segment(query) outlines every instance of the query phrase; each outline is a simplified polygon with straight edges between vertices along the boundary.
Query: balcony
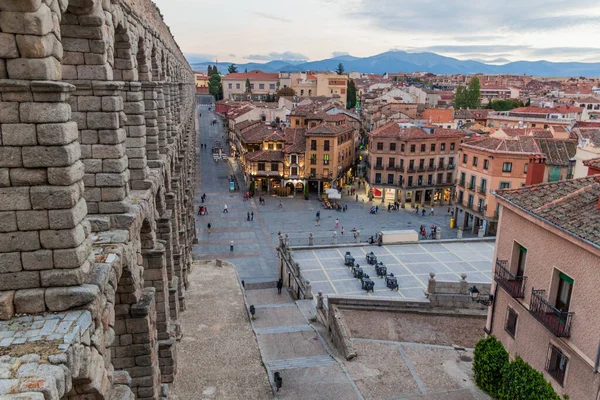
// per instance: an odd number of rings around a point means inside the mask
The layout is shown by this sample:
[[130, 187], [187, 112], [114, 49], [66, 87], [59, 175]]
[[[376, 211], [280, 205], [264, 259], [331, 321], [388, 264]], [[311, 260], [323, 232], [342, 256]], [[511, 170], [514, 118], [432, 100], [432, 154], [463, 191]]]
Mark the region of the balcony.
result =
[[373, 169], [378, 170], [382, 170], [384, 169], [383, 165], [379, 164], [375, 164], [377, 165], [374, 165]]
[[436, 169], [436, 167], [434, 166], [430, 166], [426, 169], [429, 171], [435, 171]]
[[413, 167], [409, 167], [407, 171], [409, 173], [415, 173], [416, 171], [417, 170]]
[[388, 170], [392, 171], [396, 170], [396, 169], [395, 165], [389, 165], [385, 168]]
[[475, 184], [471, 183], [470, 183], [467, 185], [467, 189], [473, 191], [475, 190]]
[[477, 193], [483, 196], [486, 196], [487, 189], [488, 188], [484, 187], [479, 186], [478, 188], [477, 186]]
[[422, 167], [421, 164], [418, 168], [419, 173], [420, 172], [424, 172], [426, 169], [424, 165]]
[[495, 269], [494, 278], [498, 285], [504, 289], [511, 297], [516, 298], [524, 298], [524, 290], [527, 277], [525, 276], [517, 276], [511, 273], [508, 269], [508, 260], [501, 260], [497, 259]]
[[465, 187], [465, 181], [463, 180], [458, 180], [456, 181], [458, 186], [463, 187]]
[[453, 164], [449, 164], [447, 167], [448, 170], [453, 170], [455, 169], [455, 165]]
[[396, 166], [395, 170], [400, 172], [404, 172], [404, 167], [398, 166]]
[[446, 166], [442, 163], [443, 164], [439, 164], [437, 168], [439, 170], [445, 170], [446, 168]]
[[532, 289], [529, 313], [557, 337], [570, 337], [571, 324], [574, 313], [570, 312], [566, 312], [557, 309], [548, 302], [545, 298], [545, 290], [538, 290]]

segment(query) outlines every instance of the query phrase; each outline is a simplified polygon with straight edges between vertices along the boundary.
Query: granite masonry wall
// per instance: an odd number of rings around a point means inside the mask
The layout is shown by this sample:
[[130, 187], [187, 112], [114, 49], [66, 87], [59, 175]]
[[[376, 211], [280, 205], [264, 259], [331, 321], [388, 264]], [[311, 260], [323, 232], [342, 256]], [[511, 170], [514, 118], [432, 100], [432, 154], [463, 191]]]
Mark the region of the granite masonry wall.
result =
[[195, 177], [194, 75], [155, 5], [149, 0], [0, 0], [0, 397], [8, 399], [159, 399], [168, 397], [168, 386], [175, 378], [177, 367], [177, 342], [182, 334], [178, 320], [184, 308], [194, 230], [193, 196]]

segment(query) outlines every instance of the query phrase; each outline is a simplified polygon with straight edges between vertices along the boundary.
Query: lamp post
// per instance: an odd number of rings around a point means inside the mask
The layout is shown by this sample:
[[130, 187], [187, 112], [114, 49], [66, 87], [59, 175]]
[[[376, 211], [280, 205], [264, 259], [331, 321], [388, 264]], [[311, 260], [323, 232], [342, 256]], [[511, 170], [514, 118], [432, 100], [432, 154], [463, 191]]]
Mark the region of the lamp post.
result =
[[489, 294], [487, 299], [480, 299], [479, 297], [480, 293], [476, 286], [472, 286], [472, 287], [468, 289], [470, 296], [472, 301], [476, 302], [485, 306], [489, 306], [493, 303], [494, 297], [492, 294]]

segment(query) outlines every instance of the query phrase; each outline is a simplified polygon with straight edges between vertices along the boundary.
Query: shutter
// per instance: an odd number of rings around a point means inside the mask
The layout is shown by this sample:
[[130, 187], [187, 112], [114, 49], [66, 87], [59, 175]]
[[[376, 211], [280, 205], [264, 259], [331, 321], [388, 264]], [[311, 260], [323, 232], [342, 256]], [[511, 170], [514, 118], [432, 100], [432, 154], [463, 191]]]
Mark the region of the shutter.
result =
[[563, 273], [560, 273], [559, 276], [560, 279], [572, 285], [574, 284], [574, 280], [570, 277], [567, 275]]

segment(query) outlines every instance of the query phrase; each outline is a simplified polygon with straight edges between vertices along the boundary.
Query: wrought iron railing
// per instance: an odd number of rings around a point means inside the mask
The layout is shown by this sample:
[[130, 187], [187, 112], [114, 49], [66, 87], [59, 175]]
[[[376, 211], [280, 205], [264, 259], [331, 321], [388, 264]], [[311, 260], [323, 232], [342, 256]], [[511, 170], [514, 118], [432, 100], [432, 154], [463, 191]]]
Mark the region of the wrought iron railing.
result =
[[524, 290], [527, 277], [525, 276], [518, 276], [511, 273], [508, 268], [508, 260], [501, 260], [497, 259], [494, 276], [496, 282], [501, 287], [513, 298], [524, 298]]
[[536, 319], [557, 337], [570, 337], [571, 324], [574, 313], [560, 310], [550, 304], [545, 298], [545, 290], [538, 290], [532, 289], [532, 293], [529, 312]]

